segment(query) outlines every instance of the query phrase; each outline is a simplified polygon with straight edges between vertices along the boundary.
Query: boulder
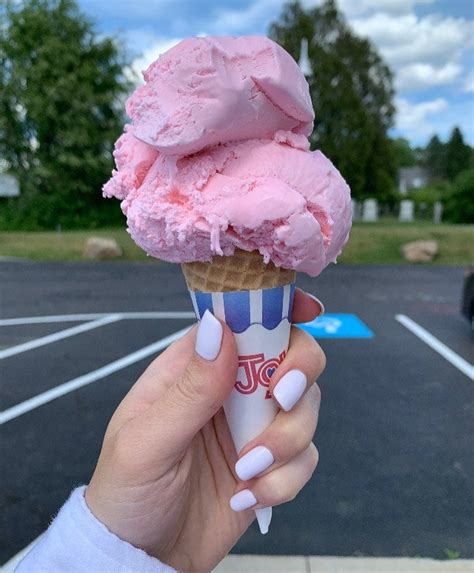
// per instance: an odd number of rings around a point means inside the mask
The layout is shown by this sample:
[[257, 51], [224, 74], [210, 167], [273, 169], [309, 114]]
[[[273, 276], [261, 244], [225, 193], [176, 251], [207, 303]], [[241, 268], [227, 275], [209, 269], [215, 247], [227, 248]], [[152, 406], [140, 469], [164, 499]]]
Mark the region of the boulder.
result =
[[113, 259], [122, 256], [123, 252], [120, 246], [115, 239], [111, 238], [97, 237], [91, 237], [86, 240], [84, 247], [83, 254], [84, 258], [92, 260], [102, 260]]
[[402, 255], [408, 262], [415, 263], [420, 263], [431, 262], [439, 252], [438, 242], [434, 240], [422, 240], [408, 243], [402, 246]]

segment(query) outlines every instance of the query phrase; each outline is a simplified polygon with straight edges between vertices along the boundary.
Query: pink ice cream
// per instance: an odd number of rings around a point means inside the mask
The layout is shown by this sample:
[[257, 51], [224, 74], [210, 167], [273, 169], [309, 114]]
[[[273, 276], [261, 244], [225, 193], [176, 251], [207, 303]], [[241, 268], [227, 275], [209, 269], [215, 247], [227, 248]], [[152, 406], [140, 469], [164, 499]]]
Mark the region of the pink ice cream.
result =
[[150, 255], [172, 262], [208, 261], [215, 255], [231, 255], [236, 248], [259, 251], [267, 262], [315, 276], [337, 257], [347, 239], [351, 223], [350, 191], [342, 176], [320, 151], [310, 152], [308, 140], [314, 116], [306, 80], [295, 62], [281, 47], [265, 37], [226, 38], [196, 38], [183, 41], [154, 62], [144, 74], [146, 84], [137, 89], [126, 104], [132, 121], [116, 144], [115, 157], [118, 170], [104, 187], [104, 195], [120, 198], [131, 236]]
[[184, 155], [197, 152], [211, 145], [253, 138], [272, 138], [276, 131], [285, 130], [309, 136], [312, 130], [314, 116], [306, 80], [290, 55], [277, 44], [264, 37], [210, 37], [186, 39], [164, 54], [144, 72], [145, 84], [137, 89], [127, 102], [126, 110], [134, 125], [134, 136], [163, 153]]

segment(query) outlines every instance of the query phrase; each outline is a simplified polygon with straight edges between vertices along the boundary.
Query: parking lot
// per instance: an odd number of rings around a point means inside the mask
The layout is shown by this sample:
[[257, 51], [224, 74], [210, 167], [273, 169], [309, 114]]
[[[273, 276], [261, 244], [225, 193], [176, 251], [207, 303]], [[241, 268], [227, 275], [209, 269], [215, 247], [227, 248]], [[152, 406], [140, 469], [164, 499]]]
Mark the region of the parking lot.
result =
[[[446, 551], [456, 551], [466, 558], [474, 556], [474, 473], [472, 452], [474, 393], [472, 376], [473, 342], [468, 323], [458, 314], [463, 276], [461, 268], [390, 266], [333, 266], [317, 279], [299, 276], [298, 285], [322, 298], [329, 314], [354, 315], [374, 336], [334, 337], [323, 328], [321, 342], [329, 364], [320, 381], [323, 397], [319, 427], [315, 438], [321, 461], [312, 481], [293, 503], [275, 509], [270, 534], [263, 538], [253, 525], [234, 550], [239, 553], [306, 555], [446, 556]], [[97, 458], [103, 434], [113, 410], [147, 364], [194, 322], [192, 308], [179, 267], [173, 265], [109, 263], [94, 264], [0, 262], [0, 450], [2, 462], [0, 564], [18, 552], [44, 530], [73, 487], [88, 481]]]

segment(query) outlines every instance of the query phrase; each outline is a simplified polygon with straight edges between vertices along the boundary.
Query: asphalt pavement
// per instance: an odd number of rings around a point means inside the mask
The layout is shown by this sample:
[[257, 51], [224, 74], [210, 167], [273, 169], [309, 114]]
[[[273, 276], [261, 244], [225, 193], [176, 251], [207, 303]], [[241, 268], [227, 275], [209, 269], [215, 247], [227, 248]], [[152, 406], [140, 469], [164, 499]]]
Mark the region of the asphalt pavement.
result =
[[[474, 557], [474, 489], [473, 444], [474, 384], [468, 375], [398, 321], [395, 316], [404, 315], [454, 352], [460, 362], [473, 362], [473, 341], [468, 323], [458, 314], [464, 270], [455, 267], [331, 266], [317, 280], [299, 276], [298, 285], [322, 298], [329, 313], [354, 313], [375, 335], [371, 338], [329, 338], [319, 341], [327, 355], [327, 368], [320, 380], [323, 395], [319, 426], [315, 438], [321, 459], [314, 477], [294, 502], [275, 509], [270, 533], [263, 538], [253, 525], [234, 549], [238, 553], [302, 555], [341, 555], [445, 557], [445, 550], [458, 551], [463, 558]], [[107, 422], [118, 403], [156, 353], [133, 354], [193, 323], [190, 316], [130, 315], [37, 345], [34, 341], [58, 332], [88, 324], [115, 313], [191, 312], [192, 308], [179, 267], [165, 264], [0, 262], [0, 371], [0, 411], [13, 413], [0, 427], [1, 482], [0, 501], [0, 564], [27, 545], [44, 530], [73, 487], [89, 481]], [[93, 381], [41, 405], [34, 399], [63, 384], [85, 377]], [[35, 322], [27, 317], [47, 317], [60, 315], [56, 322]], [[2, 357], [1, 353], [14, 346], [15, 352]], [[17, 405], [31, 404], [23, 413]], [[100, 371], [111, 363], [115, 365], [110, 371]], [[92, 314], [89, 318], [67, 315]]]

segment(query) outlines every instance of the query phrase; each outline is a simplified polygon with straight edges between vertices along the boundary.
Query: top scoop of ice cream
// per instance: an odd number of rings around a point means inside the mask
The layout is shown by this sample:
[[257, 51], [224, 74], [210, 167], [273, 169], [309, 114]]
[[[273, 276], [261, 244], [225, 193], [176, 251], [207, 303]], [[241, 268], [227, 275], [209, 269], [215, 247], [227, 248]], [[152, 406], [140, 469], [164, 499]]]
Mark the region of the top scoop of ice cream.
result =
[[128, 101], [127, 110], [132, 120], [117, 142], [114, 154], [118, 170], [104, 187], [104, 195], [121, 199], [130, 234], [147, 253], [167, 261], [177, 262], [210, 261], [215, 254], [232, 255], [236, 247], [248, 251], [258, 250], [267, 262], [315, 276], [337, 257], [347, 239], [351, 223], [350, 190], [341, 175], [320, 151], [310, 152], [308, 138], [312, 128], [313, 113], [307, 82], [293, 59], [274, 42], [264, 37], [198, 38], [183, 41], [153, 63], [144, 74], [146, 84], [137, 89]]
[[184, 40], [164, 54], [144, 72], [145, 84], [137, 89], [127, 102], [127, 113], [133, 121], [135, 137], [163, 153], [185, 155], [197, 152], [210, 145], [252, 138], [272, 138], [277, 130], [287, 130], [308, 137], [312, 130], [314, 116], [306, 80], [290, 55], [277, 44], [264, 37], [204, 37]]

